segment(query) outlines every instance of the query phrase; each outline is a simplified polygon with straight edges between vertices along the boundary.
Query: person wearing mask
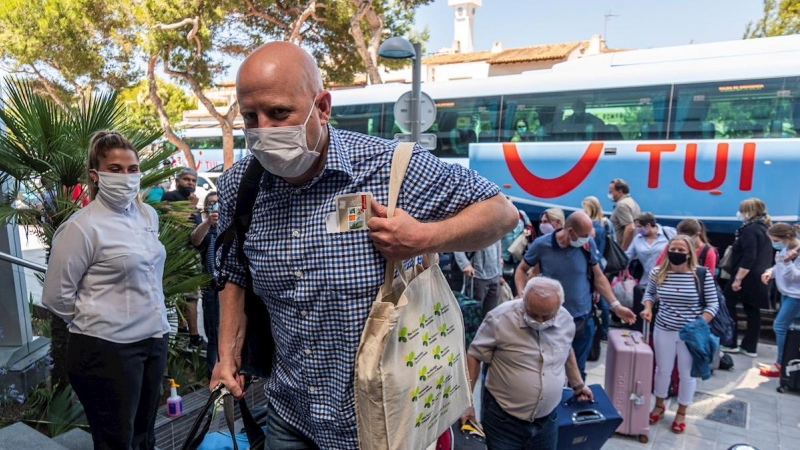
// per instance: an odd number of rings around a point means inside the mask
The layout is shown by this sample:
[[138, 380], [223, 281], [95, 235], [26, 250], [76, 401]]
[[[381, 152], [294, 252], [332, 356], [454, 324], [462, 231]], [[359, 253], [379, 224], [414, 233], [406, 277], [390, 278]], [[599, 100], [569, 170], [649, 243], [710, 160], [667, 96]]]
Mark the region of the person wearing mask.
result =
[[[597, 248], [599, 262], [603, 271], [606, 266], [605, 252], [607, 236], [614, 238], [613, 230], [610, 223], [610, 220], [605, 217], [599, 199], [593, 196], [588, 196], [583, 200], [581, 205], [584, 212], [591, 218], [594, 229], [593, 239]], [[607, 340], [610, 323], [610, 313], [608, 301], [597, 293], [597, 304], [601, 313], [600, 319], [601, 323], [601, 340]]]
[[[389, 178], [397, 142], [335, 128], [328, 123], [332, 113], [331, 93], [323, 88], [321, 72], [311, 55], [295, 43], [274, 41], [257, 48], [240, 64], [236, 79], [236, 89], [249, 153], [218, 178], [219, 230], [227, 230], [234, 219], [237, 194], [248, 169], [259, 163], [265, 169], [252, 210], [252, 222], [242, 244], [246, 260], [233, 253], [219, 265], [220, 300], [219, 361], [214, 367], [210, 387], [222, 382], [235, 398], [244, 396], [244, 379], [240, 374], [241, 352], [248, 323], [244, 312], [245, 290], [249, 278], [254, 293], [260, 297], [270, 315], [275, 346], [272, 371], [265, 385], [267, 438], [266, 447], [273, 449], [358, 448], [354, 389], [354, 366], [363, 328], [385, 276], [386, 261], [405, 261], [423, 254], [474, 251], [496, 243], [519, 222], [518, 212], [495, 184], [457, 164], [448, 164], [417, 144], [413, 150], [394, 216], [387, 217]], [[326, 217], [336, 210], [336, 195], [365, 192], [373, 193], [372, 215], [363, 230], [326, 234]]]
[[[678, 223], [676, 228], [677, 234], [685, 235], [691, 237], [696, 250], [698, 265], [706, 267], [713, 275], [716, 271], [718, 260], [718, 255], [716, 250], [711, 244], [707, 236], [704, 224], [699, 220], [692, 218], [687, 218]], [[656, 262], [657, 267], [666, 256], [667, 248], [665, 248]]]
[[195, 215], [196, 226], [190, 237], [191, 242], [200, 254], [204, 273], [212, 277], [208, 285], [203, 288], [201, 293], [204, 329], [207, 341], [206, 359], [208, 375], [210, 376], [213, 368], [217, 361], [219, 318], [219, 298], [215, 276], [215, 266], [216, 262], [215, 245], [218, 233], [217, 225], [218, 219], [218, 194], [214, 191], [209, 191], [205, 198], [202, 212]]
[[[166, 202], [179, 202], [183, 201], [188, 202], [193, 212], [189, 217], [192, 223], [196, 223], [196, 210], [199, 200], [195, 193], [197, 182], [197, 171], [188, 167], [183, 167], [176, 177], [176, 189], [163, 194], [161, 201]], [[197, 317], [197, 302], [202, 293], [198, 292], [184, 295], [183, 316], [186, 322], [186, 328], [180, 328], [180, 332], [189, 334], [189, 344], [193, 347], [203, 347], [207, 345], [199, 333]]]
[[539, 230], [542, 235], [551, 233], [562, 228], [565, 222], [565, 216], [562, 209], [555, 207], [545, 210], [544, 212], [540, 217], [540, 221]]
[[156, 211], [139, 198], [140, 186], [139, 157], [136, 149], [120, 133], [105, 131], [96, 133], [91, 139], [88, 158], [89, 204], [72, 215], [55, 233], [43, 287], [42, 304], [68, 323], [69, 336], [66, 367], [70, 383], [84, 408], [96, 449], [153, 449], [155, 445], [154, 425], [166, 368], [168, 324], [162, 282], [166, 252], [158, 237], [159, 223]]
[[[654, 304], [658, 302], [659, 311], [655, 318], [654, 341], [656, 369], [654, 391], [656, 398], [656, 404], [650, 416], [650, 423], [655, 424], [663, 417], [673, 368], [677, 357], [678, 368], [680, 379], [678, 398], [679, 406], [671, 428], [673, 432], [680, 434], [685, 431], [686, 410], [693, 400], [697, 382], [691, 375], [693, 362], [693, 358], [686, 344], [680, 337], [680, 332], [685, 326], [700, 317], [707, 323], [711, 322], [720, 306], [713, 278], [709, 271], [705, 271], [705, 279], [698, 281], [696, 271], [697, 263], [692, 238], [681, 234], [669, 241], [667, 257], [660, 265], [651, 271], [643, 302], [645, 308], [640, 314], [643, 320], [652, 321]], [[701, 304], [699, 289], [702, 289], [705, 308]]]
[[[482, 425], [486, 435], [486, 444], [489, 449], [519, 449], [556, 450], [558, 441], [557, 408], [560, 402], [565, 379], [569, 381], [573, 394], [581, 401], [593, 401], [593, 393], [585, 384], [578, 367], [574, 350], [570, 346], [576, 331], [571, 316], [564, 306], [565, 294], [559, 282], [548, 277], [535, 277], [527, 282], [521, 299], [506, 302], [491, 312], [481, 325], [468, 350], [467, 361], [471, 393], [478, 378], [481, 361], [489, 366], [483, 393]], [[475, 410], [471, 407], [461, 416], [461, 422], [475, 421]]]
[[800, 231], [800, 227], [796, 224], [792, 226], [785, 223], [778, 223], [769, 228], [768, 235], [772, 246], [777, 252], [775, 256], [775, 265], [763, 272], [761, 277], [763, 284], [767, 285], [771, 279], [775, 280], [778, 289], [781, 294], [781, 302], [780, 307], [773, 323], [777, 347], [777, 360], [772, 366], [761, 367], [761, 374], [770, 377], [779, 377], [781, 373], [781, 367], [786, 337], [789, 325], [795, 319], [800, 317], [800, 261], [797, 257], [800, 252], [800, 241], [797, 236]]
[[722, 350], [731, 353], [742, 353], [753, 358], [757, 357], [757, 349], [761, 328], [761, 308], [769, 308], [768, 288], [760, 280], [762, 274], [772, 265], [774, 248], [766, 232], [772, 224], [765, 203], [757, 198], [749, 198], [740, 202], [737, 217], [744, 223], [737, 229], [732, 247], [732, 278], [724, 291], [730, 315], [735, 321], [737, 317], [736, 306], [742, 302], [747, 319], [746, 331], [740, 345], [730, 348], [722, 346]]
[[614, 210], [611, 215], [610, 219], [614, 228], [615, 232], [616, 241], [623, 250], [627, 250], [636, 234], [634, 220], [641, 212], [639, 205], [631, 196], [628, 184], [622, 179], [618, 178], [611, 180], [608, 189], [608, 198], [615, 203]]
[[[576, 327], [575, 337], [572, 344], [581, 374], [585, 377], [585, 364], [590, 353], [595, 327], [594, 323], [590, 318], [593, 300], [592, 289], [596, 290], [603, 296], [611, 301], [610, 308], [623, 322], [631, 323], [636, 320], [633, 312], [616, 300], [609, 283], [598, 264], [596, 247], [591, 239], [593, 228], [591, 219], [582, 211], [577, 211], [570, 214], [562, 228], [552, 233], [541, 236], [532, 243], [516, 270], [515, 276], [518, 292], [522, 291], [527, 282], [529, 270], [537, 266], [542, 275], [558, 280], [564, 288], [566, 296], [564, 306], [572, 316]], [[585, 250], [583, 245], [588, 245], [589, 249]]]
[[516, 121], [516, 127], [513, 135], [510, 142], [529, 142], [534, 140], [534, 134], [530, 131], [527, 120], [523, 118], [521, 118]]
[[648, 282], [649, 274], [656, 265], [656, 261], [667, 246], [670, 237], [674, 237], [677, 232], [673, 229], [668, 229], [657, 224], [655, 216], [648, 212], [637, 215], [634, 221], [636, 236], [632, 241], [626, 252], [629, 261], [636, 259], [641, 263], [644, 269], [643, 274], [639, 282], [640, 285], [646, 286]]

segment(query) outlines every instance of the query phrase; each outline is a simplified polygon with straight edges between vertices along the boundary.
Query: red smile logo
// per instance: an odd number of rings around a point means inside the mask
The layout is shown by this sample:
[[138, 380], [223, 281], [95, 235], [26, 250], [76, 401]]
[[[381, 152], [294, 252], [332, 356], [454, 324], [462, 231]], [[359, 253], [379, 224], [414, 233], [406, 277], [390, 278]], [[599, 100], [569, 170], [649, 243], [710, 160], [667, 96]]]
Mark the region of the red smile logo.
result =
[[569, 193], [582, 183], [595, 166], [603, 150], [604, 142], [592, 142], [574, 166], [563, 175], [553, 178], [541, 178], [530, 172], [521, 160], [515, 143], [503, 143], [503, 152], [506, 163], [512, 176], [518, 185], [527, 193], [538, 198], [555, 198]]

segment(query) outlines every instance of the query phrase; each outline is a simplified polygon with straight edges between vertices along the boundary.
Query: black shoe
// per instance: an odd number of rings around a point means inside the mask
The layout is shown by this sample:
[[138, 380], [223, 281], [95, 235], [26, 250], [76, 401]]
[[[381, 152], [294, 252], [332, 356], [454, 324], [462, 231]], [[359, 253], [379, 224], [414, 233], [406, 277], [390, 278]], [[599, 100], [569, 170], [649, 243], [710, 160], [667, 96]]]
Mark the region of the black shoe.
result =
[[189, 341], [189, 345], [194, 348], [201, 348], [205, 350], [207, 346], [207, 344], [203, 338], [199, 335], [191, 335]]

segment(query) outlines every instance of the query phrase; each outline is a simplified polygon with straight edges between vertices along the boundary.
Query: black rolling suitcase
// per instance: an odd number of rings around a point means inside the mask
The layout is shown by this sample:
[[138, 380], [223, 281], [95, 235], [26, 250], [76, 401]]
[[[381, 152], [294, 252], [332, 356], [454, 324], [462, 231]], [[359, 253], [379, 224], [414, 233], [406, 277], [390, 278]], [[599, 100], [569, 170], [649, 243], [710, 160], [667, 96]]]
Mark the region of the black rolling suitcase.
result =
[[788, 390], [796, 391], [800, 391], [800, 318], [793, 320], [788, 329], [784, 346], [783, 355], [781, 361], [781, 374], [779, 383], [778, 392], [784, 393]]

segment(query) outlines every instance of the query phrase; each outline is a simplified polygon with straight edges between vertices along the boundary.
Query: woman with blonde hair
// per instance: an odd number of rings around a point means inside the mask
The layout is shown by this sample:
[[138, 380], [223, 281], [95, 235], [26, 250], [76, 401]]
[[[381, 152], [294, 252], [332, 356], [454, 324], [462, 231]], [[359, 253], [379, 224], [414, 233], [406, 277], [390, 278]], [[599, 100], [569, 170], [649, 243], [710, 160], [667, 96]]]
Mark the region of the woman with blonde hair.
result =
[[[692, 239], [684, 235], [678, 235], [669, 241], [667, 257], [650, 273], [649, 282], [643, 300], [644, 309], [640, 315], [645, 320], [649, 322], [653, 319], [653, 305], [658, 302], [659, 312], [656, 316], [653, 340], [655, 352], [656, 370], [654, 392], [656, 396], [656, 404], [650, 417], [650, 423], [655, 425], [665, 414], [665, 400], [668, 395], [671, 376], [677, 355], [678, 369], [680, 376], [680, 381], [678, 397], [679, 407], [672, 425], [673, 433], [683, 433], [685, 429], [686, 408], [691, 404], [696, 390], [696, 379], [692, 377], [693, 359], [685, 341], [680, 337], [681, 330], [688, 324], [701, 317], [707, 324], [713, 319], [719, 307], [719, 303], [713, 278], [709, 271], [705, 270], [705, 279], [699, 279], [696, 271], [697, 261]], [[701, 293], [698, 289], [702, 289], [702, 294], [705, 305], [701, 304]]]
[[769, 308], [769, 299], [768, 288], [760, 280], [761, 276], [772, 264], [773, 249], [771, 241], [767, 235], [768, 228], [772, 225], [765, 203], [757, 198], [749, 198], [740, 202], [737, 217], [743, 222], [736, 232], [731, 255], [732, 266], [730, 272], [733, 277], [724, 292], [730, 316], [736, 320], [736, 306], [741, 302], [747, 317], [745, 333], [740, 346], [736, 346], [737, 338], [733, 347], [723, 347], [722, 350], [731, 353], [742, 353], [753, 358], [757, 357], [757, 348], [761, 327], [761, 308]]
[[786, 336], [789, 325], [793, 319], [800, 317], [800, 259], [796, 257], [800, 252], [800, 241], [798, 237], [800, 226], [783, 223], [778, 223], [769, 228], [768, 236], [774, 249], [778, 251], [775, 256], [775, 265], [764, 272], [761, 277], [762, 281], [765, 285], [774, 278], [778, 289], [781, 294], [781, 304], [773, 324], [778, 352], [776, 361], [772, 367], [762, 367], [761, 374], [770, 377], [780, 377], [781, 367]]
[[153, 449], [155, 445], [154, 425], [166, 368], [168, 323], [162, 286], [163, 271], [166, 252], [158, 237], [158, 217], [155, 210], [140, 199], [140, 174], [138, 151], [118, 132], [98, 132], [91, 138], [88, 158], [89, 204], [72, 215], [55, 233], [42, 295], [42, 304], [67, 322], [69, 333], [66, 368], [70, 383], [84, 408], [91, 431], [95, 449]]
[[562, 209], [555, 207], [548, 209], [541, 215], [539, 229], [542, 235], [551, 233], [559, 229], [563, 228], [565, 221], [565, 215]]
[[[582, 200], [581, 204], [583, 211], [589, 216], [593, 223], [594, 233], [593, 237], [598, 253], [597, 259], [600, 261], [601, 267], [604, 271], [606, 264], [605, 253], [607, 237], [615, 238], [610, 220], [605, 217], [599, 199], [594, 196], [588, 196]], [[601, 312], [601, 339], [606, 341], [610, 323], [610, 312], [609, 305], [606, 299], [600, 296], [598, 300], [597, 304]]]

